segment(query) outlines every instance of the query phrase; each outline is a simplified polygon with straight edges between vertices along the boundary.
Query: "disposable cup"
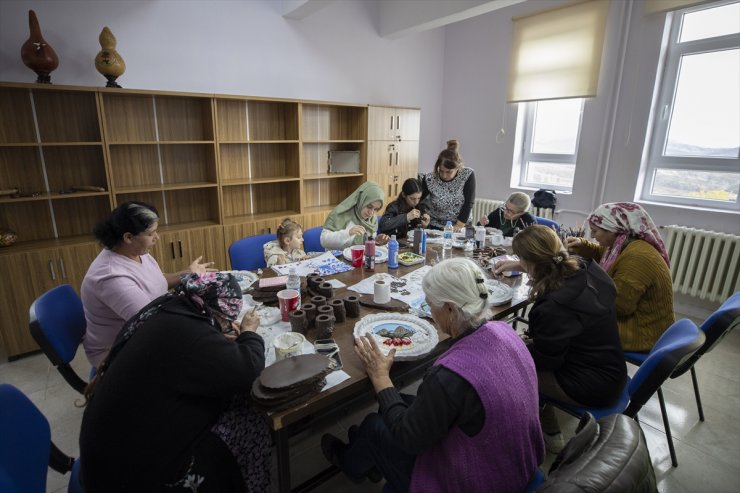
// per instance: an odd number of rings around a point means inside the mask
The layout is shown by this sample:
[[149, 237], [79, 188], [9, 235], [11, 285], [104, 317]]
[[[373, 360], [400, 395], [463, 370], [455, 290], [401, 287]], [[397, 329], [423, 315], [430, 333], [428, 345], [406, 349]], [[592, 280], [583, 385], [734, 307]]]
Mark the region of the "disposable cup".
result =
[[305, 341], [305, 337], [301, 334], [296, 332], [287, 332], [276, 336], [273, 343], [275, 350], [275, 356], [277, 361], [293, 356], [301, 355], [303, 351], [303, 345]]
[[352, 263], [353, 267], [358, 268], [362, 266], [364, 257], [364, 246], [359, 245], [351, 246]]
[[286, 289], [278, 292], [277, 294], [282, 321], [287, 322], [290, 320], [290, 313], [299, 308], [300, 294], [298, 290]]

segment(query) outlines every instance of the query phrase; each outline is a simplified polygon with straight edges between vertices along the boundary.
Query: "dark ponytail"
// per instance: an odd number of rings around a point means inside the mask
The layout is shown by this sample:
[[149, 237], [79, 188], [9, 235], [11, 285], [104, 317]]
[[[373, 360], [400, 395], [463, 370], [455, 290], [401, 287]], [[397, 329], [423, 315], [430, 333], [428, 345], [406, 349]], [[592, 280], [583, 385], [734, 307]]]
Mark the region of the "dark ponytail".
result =
[[96, 225], [93, 230], [94, 235], [99, 242], [107, 249], [112, 249], [121, 243], [125, 233], [130, 233], [133, 235], [137, 235], [149, 229], [154, 223], [159, 221], [159, 216], [155, 207], [149, 204], [141, 202], [127, 202], [122, 204], [112, 211], [110, 216]]

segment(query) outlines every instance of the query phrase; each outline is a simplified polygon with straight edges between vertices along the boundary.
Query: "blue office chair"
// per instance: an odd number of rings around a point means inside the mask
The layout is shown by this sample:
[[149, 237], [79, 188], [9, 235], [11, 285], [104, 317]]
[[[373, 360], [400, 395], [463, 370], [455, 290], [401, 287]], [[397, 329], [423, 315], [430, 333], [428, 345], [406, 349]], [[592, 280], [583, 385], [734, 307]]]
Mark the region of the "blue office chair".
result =
[[596, 419], [613, 414], [620, 413], [636, 419], [639, 411], [654, 393], [658, 393], [668, 444], [673, 466], [678, 466], [661, 389], [662, 384], [672, 375], [675, 370], [688, 361], [705, 342], [706, 336], [693, 322], [687, 319], [683, 319], [676, 322], [667, 329], [656, 343], [634, 375], [628, 382], [619, 399], [614, 405], [604, 408], [597, 408], [574, 406], [550, 399], [541, 394], [541, 401], [550, 403], [579, 418], [586, 412], [591, 413]]
[[229, 253], [231, 264], [233, 270], [254, 270], [266, 267], [263, 248], [264, 244], [277, 238], [276, 234], [263, 234], [259, 235], [243, 238], [231, 244], [229, 248]]
[[317, 227], [311, 228], [303, 232], [304, 245], [304, 252], [326, 252], [325, 248], [321, 245], [320, 240], [321, 233], [323, 229], [322, 225]]
[[534, 216], [536, 223], [537, 224], [544, 225], [553, 229], [557, 232], [561, 231], [560, 230], [560, 226], [556, 221], [549, 219], [537, 216]]
[[30, 308], [30, 321], [29, 326], [31, 335], [51, 362], [57, 369], [70, 386], [82, 394], [88, 383], [74, 371], [70, 365], [75, 356], [86, 330], [86, 322], [82, 302], [72, 286], [64, 284], [55, 287], [44, 293], [33, 302]]
[[[705, 421], [696, 374], [695, 364], [702, 356], [710, 351], [734, 328], [740, 325], [740, 292], [736, 292], [721, 305], [718, 310], [713, 313], [701, 324], [700, 329], [705, 333], [706, 339], [705, 343], [685, 362], [676, 369], [671, 376], [672, 379], [682, 375], [690, 370], [700, 421]], [[624, 352], [625, 358], [629, 363], [639, 366], [643, 363], [649, 353], [635, 352]], [[662, 400], [662, 391], [658, 395]], [[664, 404], [660, 409], [664, 410]], [[668, 418], [664, 415], [664, 420]]]
[[71, 471], [68, 493], [83, 493], [79, 480], [79, 462], [65, 456], [66, 460], [60, 463], [54, 453], [61, 454], [51, 441], [50, 427], [48, 421], [33, 403], [17, 388], [8, 384], [0, 384], [0, 450], [0, 490], [4, 493], [46, 493], [47, 469], [51, 467], [63, 474]]

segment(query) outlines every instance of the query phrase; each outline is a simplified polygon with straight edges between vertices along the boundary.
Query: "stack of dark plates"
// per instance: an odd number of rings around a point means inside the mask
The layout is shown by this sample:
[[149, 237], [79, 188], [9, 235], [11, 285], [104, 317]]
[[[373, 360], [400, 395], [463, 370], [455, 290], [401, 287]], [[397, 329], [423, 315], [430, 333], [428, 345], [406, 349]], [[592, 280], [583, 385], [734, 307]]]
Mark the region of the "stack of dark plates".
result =
[[251, 394], [256, 406], [261, 409], [268, 411], [280, 411], [294, 406], [306, 401], [313, 396], [319, 393], [326, 384], [325, 377], [335, 368], [335, 362], [326, 356], [315, 354], [307, 354], [287, 358], [267, 367], [255, 381], [252, 387]]

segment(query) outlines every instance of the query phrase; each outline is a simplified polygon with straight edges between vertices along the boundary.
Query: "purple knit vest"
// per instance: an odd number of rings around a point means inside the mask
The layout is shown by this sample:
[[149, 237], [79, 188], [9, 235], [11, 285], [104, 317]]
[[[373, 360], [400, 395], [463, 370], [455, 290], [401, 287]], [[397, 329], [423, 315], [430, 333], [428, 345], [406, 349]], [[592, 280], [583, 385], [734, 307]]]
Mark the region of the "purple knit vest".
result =
[[457, 492], [473, 493], [478, 492], [522, 492], [544, 457], [544, 446], [539, 419], [537, 378], [534, 363], [525, 345], [510, 326], [502, 322], [489, 322], [456, 343], [434, 363], [443, 366], [464, 378], [475, 388], [485, 410], [485, 421], [480, 433], [470, 438], [457, 427], [451, 428], [445, 439], [416, 457], [410, 488], [410, 493]]

